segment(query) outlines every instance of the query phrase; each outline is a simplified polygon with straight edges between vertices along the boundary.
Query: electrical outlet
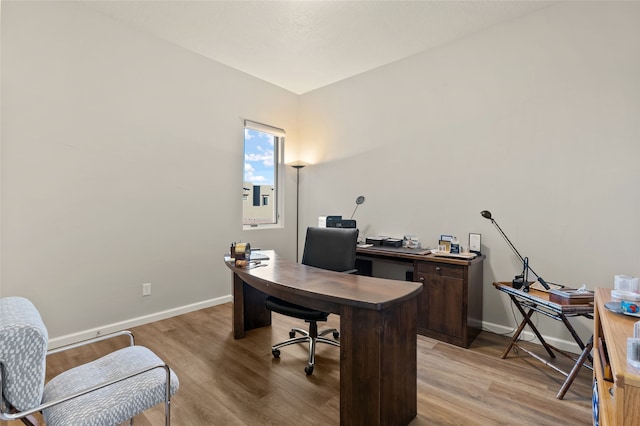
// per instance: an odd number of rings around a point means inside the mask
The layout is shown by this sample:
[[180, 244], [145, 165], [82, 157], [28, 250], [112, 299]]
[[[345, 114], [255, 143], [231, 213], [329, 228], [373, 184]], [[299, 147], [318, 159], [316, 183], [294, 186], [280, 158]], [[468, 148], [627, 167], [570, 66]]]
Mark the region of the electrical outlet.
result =
[[142, 294], [143, 296], [147, 296], [151, 295], [151, 283], [146, 283], [142, 285]]

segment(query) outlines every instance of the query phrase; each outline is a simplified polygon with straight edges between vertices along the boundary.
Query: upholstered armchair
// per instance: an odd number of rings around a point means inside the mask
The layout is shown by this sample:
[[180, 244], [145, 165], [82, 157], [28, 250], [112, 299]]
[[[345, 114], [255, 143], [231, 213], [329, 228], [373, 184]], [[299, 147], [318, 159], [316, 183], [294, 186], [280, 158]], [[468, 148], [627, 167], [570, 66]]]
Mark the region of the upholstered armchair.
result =
[[[170, 399], [178, 389], [179, 383], [177, 376], [159, 357], [146, 347], [134, 345], [133, 335], [127, 331], [107, 335], [47, 352], [48, 334], [39, 312], [29, 300], [19, 297], [0, 298], [0, 381], [2, 392], [0, 403], [0, 420], [21, 420], [26, 424], [34, 424], [36, 413], [41, 413], [47, 426], [116, 425], [131, 419], [136, 415], [160, 403], [165, 403], [165, 424], [170, 425]], [[123, 335], [129, 336], [129, 345], [86, 364], [67, 370], [45, 383], [46, 355]]]

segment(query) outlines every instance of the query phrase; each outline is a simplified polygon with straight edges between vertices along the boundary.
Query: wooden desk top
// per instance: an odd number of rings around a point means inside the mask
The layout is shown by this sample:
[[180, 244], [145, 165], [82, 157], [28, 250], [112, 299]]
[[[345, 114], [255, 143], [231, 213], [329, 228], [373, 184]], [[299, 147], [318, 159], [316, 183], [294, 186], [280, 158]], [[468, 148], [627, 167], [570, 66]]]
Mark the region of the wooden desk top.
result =
[[260, 263], [267, 266], [244, 268], [238, 267], [226, 258], [226, 265], [246, 283], [266, 293], [288, 301], [328, 312], [339, 313], [342, 305], [375, 310], [383, 310], [413, 297], [422, 291], [422, 283], [384, 279], [330, 271], [289, 261], [279, 256], [273, 251], [264, 250], [260, 252], [270, 257]]
[[493, 284], [495, 288], [506, 293], [537, 304], [545, 307], [555, 312], [564, 314], [565, 315], [579, 315], [593, 313], [594, 309], [593, 303], [585, 304], [579, 304], [559, 303], [550, 301], [550, 294], [547, 292], [541, 291], [531, 288], [529, 292], [525, 292], [520, 289], [513, 288], [511, 282], [494, 282]]

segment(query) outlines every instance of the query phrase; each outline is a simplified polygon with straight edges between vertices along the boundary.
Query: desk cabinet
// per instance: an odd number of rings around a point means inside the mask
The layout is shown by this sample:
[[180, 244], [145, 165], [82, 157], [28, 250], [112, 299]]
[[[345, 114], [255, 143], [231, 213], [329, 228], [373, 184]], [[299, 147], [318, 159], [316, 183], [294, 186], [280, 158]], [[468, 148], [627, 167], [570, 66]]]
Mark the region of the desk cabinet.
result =
[[[594, 317], [594, 348], [593, 352], [594, 364], [594, 377], [595, 381], [594, 392], [599, 401], [598, 406], [594, 408], [594, 414], [598, 413], [600, 426], [613, 426], [636, 425], [640, 424], [640, 371], [626, 363], [626, 353], [627, 337], [633, 337], [634, 323], [639, 319], [611, 312], [604, 307], [605, 303], [611, 301], [611, 290], [601, 288], [596, 290]], [[613, 382], [604, 380], [603, 367], [607, 361], [601, 357], [601, 352], [608, 360]], [[603, 349], [601, 342], [605, 343]]]
[[418, 296], [418, 333], [429, 337], [467, 348], [480, 332], [482, 327], [483, 284], [483, 264], [484, 256], [479, 256], [471, 261], [430, 255], [413, 255], [401, 252], [384, 251], [376, 248], [359, 249], [357, 268], [361, 274], [372, 275], [371, 261], [379, 261], [412, 265], [412, 280], [423, 284], [423, 290]]
[[481, 331], [482, 319], [482, 262], [464, 262], [460, 264], [453, 264], [435, 260], [427, 262], [419, 262], [415, 264], [414, 280], [424, 284], [423, 292], [419, 296], [418, 333], [467, 348]]

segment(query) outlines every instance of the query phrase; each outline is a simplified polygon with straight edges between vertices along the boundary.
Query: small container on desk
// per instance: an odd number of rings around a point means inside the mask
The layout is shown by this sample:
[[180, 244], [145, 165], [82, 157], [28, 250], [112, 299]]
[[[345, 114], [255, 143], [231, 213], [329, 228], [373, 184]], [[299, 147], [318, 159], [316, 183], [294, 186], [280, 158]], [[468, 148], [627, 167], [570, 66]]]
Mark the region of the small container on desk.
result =
[[549, 292], [549, 300], [555, 303], [576, 305], [583, 305], [593, 303], [594, 297], [595, 292], [588, 290], [582, 290], [563, 288], [561, 289], [551, 289]]

